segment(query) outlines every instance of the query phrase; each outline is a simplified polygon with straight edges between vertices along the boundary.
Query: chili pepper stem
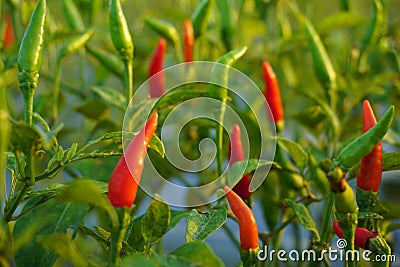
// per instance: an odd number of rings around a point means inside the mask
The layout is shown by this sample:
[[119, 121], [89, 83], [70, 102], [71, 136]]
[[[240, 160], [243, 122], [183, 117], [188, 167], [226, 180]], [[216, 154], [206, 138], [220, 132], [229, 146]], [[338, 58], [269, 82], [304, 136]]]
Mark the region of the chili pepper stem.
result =
[[113, 229], [111, 234], [110, 251], [109, 263], [108, 267], [114, 267], [118, 265], [119, 260], [122, 247], [122, 242], [130, 222], [131, 214], [131, 208], [123, 207], [121, 208], [116, 208], [116, 209], [118, 216], [118, 223], [117, 225], [113, 225]]
[[131, 60], [127, 59], [129, 60], [124, 61], [124, 72], [125, 86], [126, 105], [128, 108], [131, 98], [132, 100], [133, 94], [133, 67], [132, 60]]
[[357, 264], [355, 259], [350, 256], [354, 254], [352, 253], [355, 249], [354, 242], [355, 235], [355, 231], [357, 226], [358, 211], [351, 213], [339, 213], [339, 211], [336, 215], [339, 222], [339, 226], [342, 228], [343, 232], [343, 236], [347, 243], [345, 250], [346, 255], [349, 255], [346, 260], [347, 260], [346, 265], [348, 267], [356, 267]]

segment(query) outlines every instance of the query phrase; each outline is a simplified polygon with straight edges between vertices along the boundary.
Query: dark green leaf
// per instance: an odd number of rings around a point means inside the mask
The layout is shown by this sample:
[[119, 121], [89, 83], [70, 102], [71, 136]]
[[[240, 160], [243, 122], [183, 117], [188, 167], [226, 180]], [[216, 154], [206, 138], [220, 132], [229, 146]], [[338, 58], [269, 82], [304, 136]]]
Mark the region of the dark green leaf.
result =
[[33, 198], [24, 206], [24, 210], [33, 209], [18, 220], [17, 221], [14, 228], [14, 236], [15, 244], [19, 250], [16, 255], [16, 261], [18, 266], [39, 266], [44, 267], [53, 265], [57, 258], [57, 255], [40, 247], [35, 241], [35, 237], [58, 233], [64, 234], [68, 231], [72, 230], [76, 231], [88, 210], [88, 205], [74, 205], [70, 203], [58, 203], [54, 200], [50, 200], [34, 208], [33, 208], [41, 198]]
[[47, 251], [51, 252], [60, 256], [65, 260], [69, 262], [74, 266], [80, 266], [84, 267], [90, 265], [86, 259], [79, 250], [73, 241], [71, 236], [67, 234], [56, 233], [54, 234], [44, 236], [40, 236], [36, 239], [39, 244]]
[[202, 241], [206, 239], [209, 235], [221, 227], [225, 222], [227, 217], [226, 208], [219, 208], [217, 209], [212, 209], [204, 213], [197, 210], [193, 209], [188, 216], [187, 220], [186, 237], [186, 243], [192, 242], [197, 240]]
[[164, 202], [154, 199], [149, 206], [147, 210], [145, 215], [142, 220], [141, 227], [142, 233], [147, 247], [159, 241], [165, 234], [167, 232], [170, 221], [170, 209], [169, 205]]
[[183, 211], [179, 210], [171, 210], [171, 214], [170, 223], [168, 229], [169, 230], [175, 227], [184, 217], [188, 216], [190, 212], [186, 210]]
[[279, 168], [280, 167], [276, 164], [270, 161], [254, 159], [250, 159], [247, 161], [240, 161], [236, 162], [228, 169], [227, 174], [227, 182], [229, 186], [231, 188], [235, 186], [240, 180], [242, 176], [251, 172], [257, 169], [258, 168], [269, 165], [274, 165]]
[[57, 199], [63, 202], [71, 202], [79, 204], [87, 204], [95, 206], [100, 208], [106, 211], [110, 217], [113, 223], [116, 223], [118, 219], [115, 209], [111, 205], [111, 204], [102, 192], [101, 187], [92, 180], [84, 179], [78, 179], [68, 184], [60, 194]]
[[170, 254], [177, 257], [180, 259], [186, 260], [191, 263], [200, 266], [206, 266], [211, 267], [224, 266], [221, 260], [217, 257], [209, 246], [209, 245], [204, 242], [199, 241], [195, 241], [183, 245]]
[[316, 235], [317, 239], [320, 239], [319, 235], [315, 222], [306, 206], [302, 204], [299, 204], [289, 199], [285, 199], [285, 201], [291, 208], [292, 206], [293, 211], [299, 220], [302, 226], [308, 230], [312, 231]]
[[276, 137], [276, 139], [285, 151], [287, 151], [301, 171], [303, 171], [305, 167], [308, 163], [308, 156], [307, 154], [298, 143], [292, 141], [288, 139], [281, 137]]
[[110, 111], [105, 103], [104, 103], [97, 98], [92, 97], [86, 100], [76, 107], [76, 110], [88, 118], [94, 119], [98, 119], [97, 120], [109, 117]]
[[97, 93], [105, 102], [118, 108], [122, 111], [125, 111], [126, 107], [126, 99], [124, 95], [119, 92], [116, 88], [94, 86], [90, 88], [93, 92]]

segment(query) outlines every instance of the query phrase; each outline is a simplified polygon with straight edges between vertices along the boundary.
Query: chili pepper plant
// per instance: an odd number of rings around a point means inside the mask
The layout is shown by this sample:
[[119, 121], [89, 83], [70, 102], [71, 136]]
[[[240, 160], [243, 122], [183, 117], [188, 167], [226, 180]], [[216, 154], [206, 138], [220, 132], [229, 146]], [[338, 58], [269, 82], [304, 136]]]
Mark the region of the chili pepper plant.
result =
[[[28, 0], [24, 1], [2, 0], [0, 4], [0, 204], [0, 266], [345, 266], [400, 266], [400, 116], [400, 2], [389, 0], [344, 0], [322, 1], [279, 0], [273, 1], [247, 0], [134, 1], [112, 0]], [[214, 140], [215, 156], [211, 164], [200, 171], [189, 173], [177, 168], [166, 155], [169, 148], [161, 136], [170, 129], [164, 124], [168, 115], [186, 100], [202, 97], [222, 104], [213, 111], [220, 120], [194, 119], [181, 126], [174, 152], [193, 162], [202, 156], [202, 142], [206, 139]], [[203, 186], [228, 173], [228, 182], [208, 194], [217, 196], [215, 200], [201, 205], [178, 207], [163, 199], [160, 194], [147, 194], [143, 183], [155, 183], [154, 176], [144, 171], [150, 162], [166, 181], [188, 187]], [[229, 65], [249, 77], [261, 95], [266, 116], [274, 131], [272, 136], [260, 130], [251, 109], [262, 102], [243, 103], [230, 90]], [[178, 64], [205, 61], [225, 68], [214, 68], [208, 84], [183, 85], [170, 90], [165, 70]], [[260, 137], [275, 141], [274, 156], [269, 162], [260, 162]], [[333, 248], [344, 253], [367, 252], [371, 260], [344, 257], [336, 260], [325, 252]], [[230, 128], [223, 127], [228, 106], [244, 123]], [[251, 186], [254, 173], [262, 165], [270, 168], [257, 188]], [[138, 89], [150, 77], [144, 100], [139, 103], [130, 103]], [[135, 131], [125, 131], [124, 116], [134, 125]], [[302, 258], [304, 249], [317, 257]], [[188, 66], [184, 75], [193, 75]], [[179, 197], [176, 192], [167, 192], [173, 197]], [[288, 251], [298, 251], [297, 258]]]

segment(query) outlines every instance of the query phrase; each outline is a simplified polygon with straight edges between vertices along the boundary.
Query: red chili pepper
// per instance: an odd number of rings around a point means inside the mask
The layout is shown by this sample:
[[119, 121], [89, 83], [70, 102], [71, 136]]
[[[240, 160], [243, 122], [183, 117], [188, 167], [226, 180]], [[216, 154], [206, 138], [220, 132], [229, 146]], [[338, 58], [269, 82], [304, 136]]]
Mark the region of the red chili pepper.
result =
[[6, 15], [4, 20], [3, 21], [5, 25], [3, 40], [3, 44], [5, 48], [12, 46], [15, 42], [15, 38], [13, 26], [11, 17], [8, 15]]
[[[142, 129], [129, 145], [125, 151], [124, 155], [120, 159], [115, 168], [111, 176], [108, 187], [108, 197], [114, 207], [122, 207], [124, 206], [131, 207], [135, 199], [138, 187], [138, 184], [140, 180], [144, 165], [144, 159], [146, 155], [148, 146], [157, 127], [158, 114], [154, 113], [146, 123]], [[129, 162], [130, 166], [134, 166], [134, 168], [129, 169], [127, 162]]]
[[[163, 70], [163, 64], [166, 48], [166, 40], [164, 39], [160, 39], [157, 47], [153, 53], [151, 60], [149, 72], [149, 78], [154, 75]], [[161, 97], [165, 92], [165, 78], [163, 72], [155, 77], [149, 80], [149, 84], [150, 96], [153, 98]]]
[[193, 54], [194, 36], [194, 32], [192, 22], [190, 19], [186, 19], [184, 22], [184, 48], [185, 62], [192, 62], [193, 60]]
[[234, 213], [238, 220], [240, 235], [241, 248], [244, 250], [255, 249], [258, 247], [258, 231], [255, 219], [253, 213], [249, 207], [245, 203], [235, 192], [229, 189], [229, 187], [225, 186], [224, 190], [229, 203], [233, 213]]
[[[372, 190], [377, 193], [381, 182], [382, 172], [382, 144], [380, 141], [369, 154], [362, 159], [361, 164], [360, 171], [357, 180], [357, 186], [361, 189], [367, 191]], [[366, 132], [375, 125], [377, 124], [377, 122], [372, 109], [367, 99], [363, 104], [363, 108], [362, 112], [363, 118], [363, 132]]]
[[[369, 240], [378, 236], [374, 233], [364, 228], [358, 227], [357, 227], [355, 231], [355, 235], [354, 244], [361, 248], [365, 249], [369, 249], [368, 246]], [[333, 227], [333, 229], [335, 233], [339, 238], [343, 238], [343, 232], [340, 226], [339, 225], [338, 220], [334, 220]]]
[[[230, 159], [229, 164], [230, 166], [234, 163], [238, 161], [242, 161], [244, 160], [244, 156], [242, 144], [241, 139], [241, 133], [240, 128], [239, 126], [235, 124], [231, 133], [230, 154]], [[233, 191], [237, 193], [242, 199], [246, 199], [250, 198], [251, 194], [249, 190], [250, 182], [250, 178], [249, 174], [245, 174], [238, 183], [234, 186]]]
[[284, 123], [284, 111], [281, 100], [280, 91], [276, 75], [271, 66], [268, 62], [263, 62], [262, 68], [263, 66], [265, 85], [265, 89], [264, 94], [273, 116], [273, 118], [270, 118], [275, 124], [279, 132], [283, 129]]

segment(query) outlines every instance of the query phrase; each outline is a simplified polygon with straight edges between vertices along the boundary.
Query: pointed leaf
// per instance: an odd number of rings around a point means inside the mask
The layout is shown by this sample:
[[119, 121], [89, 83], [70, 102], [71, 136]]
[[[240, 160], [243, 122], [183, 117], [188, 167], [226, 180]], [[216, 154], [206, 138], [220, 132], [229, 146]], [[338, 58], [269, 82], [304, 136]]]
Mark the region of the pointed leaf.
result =
[[206, 239], [209, 235], [221, 227], [225, 222], [227, 217], [226, 208], [219, 208], [217, 209], [212, 209], [204, 213], [201, 212], [195, 209], [191, 211], [187, 219], [186, 238], [186, 243], [192, 242], [197, 240], [202, 241]]
[[288, 139], [281, 137], [276, 137], [276, 139], [285, 151], [287, 151], [296, 163], [296, 164], [301, 171], [303, 171], [308, 162], [308, 156], [307, 154], [298, 143], [292, 141]]
[[147, 210], [145, 215], [142, 220], [141, 227], [142, 232], [146, 245], [149, 246], [159, 241], [165, 234], [167, 232], [170, 221], [170, 209], [169, 205], [164, 202], [154, 199], [149, 206]]
[[299, 220], [299, 221], [303, 227], [310, 231], [311, 231], [316, 234], [317, 239], [320, 239], [319, 235], [315, 222], [306, 206], [302, 204], [299, 204], [289, 199], [285, 199], [285, 201], [291, 208], [292, 206], [293, 211]]

